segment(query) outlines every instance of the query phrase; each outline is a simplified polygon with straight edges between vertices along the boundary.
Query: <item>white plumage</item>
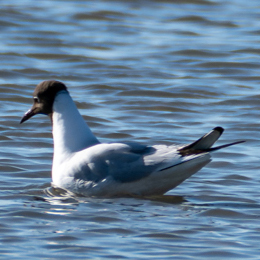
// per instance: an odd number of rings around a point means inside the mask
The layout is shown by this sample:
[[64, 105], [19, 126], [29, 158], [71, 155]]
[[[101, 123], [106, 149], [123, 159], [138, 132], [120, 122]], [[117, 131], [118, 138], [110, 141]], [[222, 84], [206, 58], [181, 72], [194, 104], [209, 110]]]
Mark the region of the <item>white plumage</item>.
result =
[[[165, 145], [146, 146], [138, 143], [100, 143], [91, 131], [79, 113], [65, 86], [61, 82], [53, 81], [44, 81], [37, 86], [34, 95], [35, 102], [31, 110], [26, 113], [21, 122], [24, 122], [34, 115], [40, 113], [48, 114], [52, 120], [53, 129], [54, 151], [52, 174], [52, 180], [53, 184], [72, 192], [86, 196], [119, 196], [134, 195], [143, 196], [163, 194], [181, 183], [199, 170], [210, 161], [210, 151], [231, 145], [239, 142], [234, 143], [215, 148], [210, 148], [220, 136], [224, 130], [220, 127], [217, 127], [197, 141], [187, 146]], [[53, 97], [47, 97], [53, 94]]]

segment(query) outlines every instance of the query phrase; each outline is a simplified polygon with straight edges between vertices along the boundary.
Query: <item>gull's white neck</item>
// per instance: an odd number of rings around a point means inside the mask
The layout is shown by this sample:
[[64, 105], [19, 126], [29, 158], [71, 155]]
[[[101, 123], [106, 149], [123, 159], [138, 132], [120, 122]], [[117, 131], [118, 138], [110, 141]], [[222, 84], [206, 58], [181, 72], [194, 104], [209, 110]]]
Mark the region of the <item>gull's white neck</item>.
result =
[[56, 95], [53, 107], [52, 121], [53, 127], [54, 153], [53, 164], [53, 168], [57, 167], [73, 153], [81, 150], [88, 147], [99, 143], [99, 142], [83, 119], [78, 110], [75, 104], [67, 91], [61, 91]]

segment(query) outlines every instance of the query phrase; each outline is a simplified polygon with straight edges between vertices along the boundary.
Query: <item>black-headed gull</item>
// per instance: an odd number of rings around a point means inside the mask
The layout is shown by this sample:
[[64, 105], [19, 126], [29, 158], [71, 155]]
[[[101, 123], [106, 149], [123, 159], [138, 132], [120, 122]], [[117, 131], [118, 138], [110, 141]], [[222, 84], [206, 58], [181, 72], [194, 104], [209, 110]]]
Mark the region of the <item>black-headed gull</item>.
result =
[[76, 194], [87, 196], [125, 196], [127, 195], [138, 196], [161, 195], [174, 188], [210, 162], [210, 152], [225, 147], [241, 142], [236, 142], [229, 144], [211, 148], [221, 135], [224, 129], [218, 126], [192, 144], [182, 146], [172, 145], [160, 145], [148, 146], [136, 143], [100, 143], [91, 131], [80, 114], [65, 85], [58, 81], [52, 81], [44, 81], [38, 84], [33, 94], [33, 98], [34, 102], [32, 107], [22, 118], [21, 123], [27, 120], [37, 114], [46, 114], [51, 118], [53, 130], [54, 150], [52, 173], [52, 178], [53, 184]]

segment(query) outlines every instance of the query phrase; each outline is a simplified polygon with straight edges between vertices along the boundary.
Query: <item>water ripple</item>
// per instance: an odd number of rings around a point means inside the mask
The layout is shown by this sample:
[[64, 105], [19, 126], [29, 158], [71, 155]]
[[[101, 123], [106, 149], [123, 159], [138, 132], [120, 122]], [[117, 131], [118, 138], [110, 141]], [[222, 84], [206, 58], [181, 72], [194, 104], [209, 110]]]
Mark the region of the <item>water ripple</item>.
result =
[[[88, 257], [92, 258], [171, 259], [205, 259], [216, 257], [223, 259], [259, 259], [259, 253], [259, 146], [259, 78], [259, 1], [221, 1], [195, 0], [173, 1], [80, 1], [44, 1], [40, 2], [11, 0], [2, 5], [0, 24], [1, 45], [0, 96], [0, 142], [1, 146], [0, 177], [1, 254], [10, 259], [63, 258], [82, 259]], [[210, 164], [184, 183], [164, 196], [144, 198], [128, 198], [106, 199], [76, 197], [66, 191], [51, 186], [51, 170], [53, 147], [49, 118], [40, 115], [23, 125], [19, 124], [22, 115], [31, 105], [33, 88], [44, 79], [56, 79], [64, 81], [84, 118], [101, 141], [137, 141], [149, 144], [162, 143], [190, 143], [219, 124], [226, 129], [218, 144], [245, 139], [245, 143], [214, 153]]]

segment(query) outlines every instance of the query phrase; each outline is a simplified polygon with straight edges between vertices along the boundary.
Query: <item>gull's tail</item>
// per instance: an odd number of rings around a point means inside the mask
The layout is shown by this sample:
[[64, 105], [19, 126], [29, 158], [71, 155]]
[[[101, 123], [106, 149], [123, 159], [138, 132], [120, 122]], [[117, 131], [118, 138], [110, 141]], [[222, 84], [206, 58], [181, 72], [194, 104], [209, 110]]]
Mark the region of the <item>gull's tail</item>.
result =
[[215, 127], [213, 130], [206, 134], [196, 141], [188, 145], [184, 146], [179, 149], [180, 154], [184, 156], [188, 155], [197, 154], [214, 151], [223, 148], [233, 145], [245, 142], [246, 141], [239, 141], [219, 146], [215, 147], [211, 147], [219, 138], [222, 134], [224, 130], [222, 127]]

